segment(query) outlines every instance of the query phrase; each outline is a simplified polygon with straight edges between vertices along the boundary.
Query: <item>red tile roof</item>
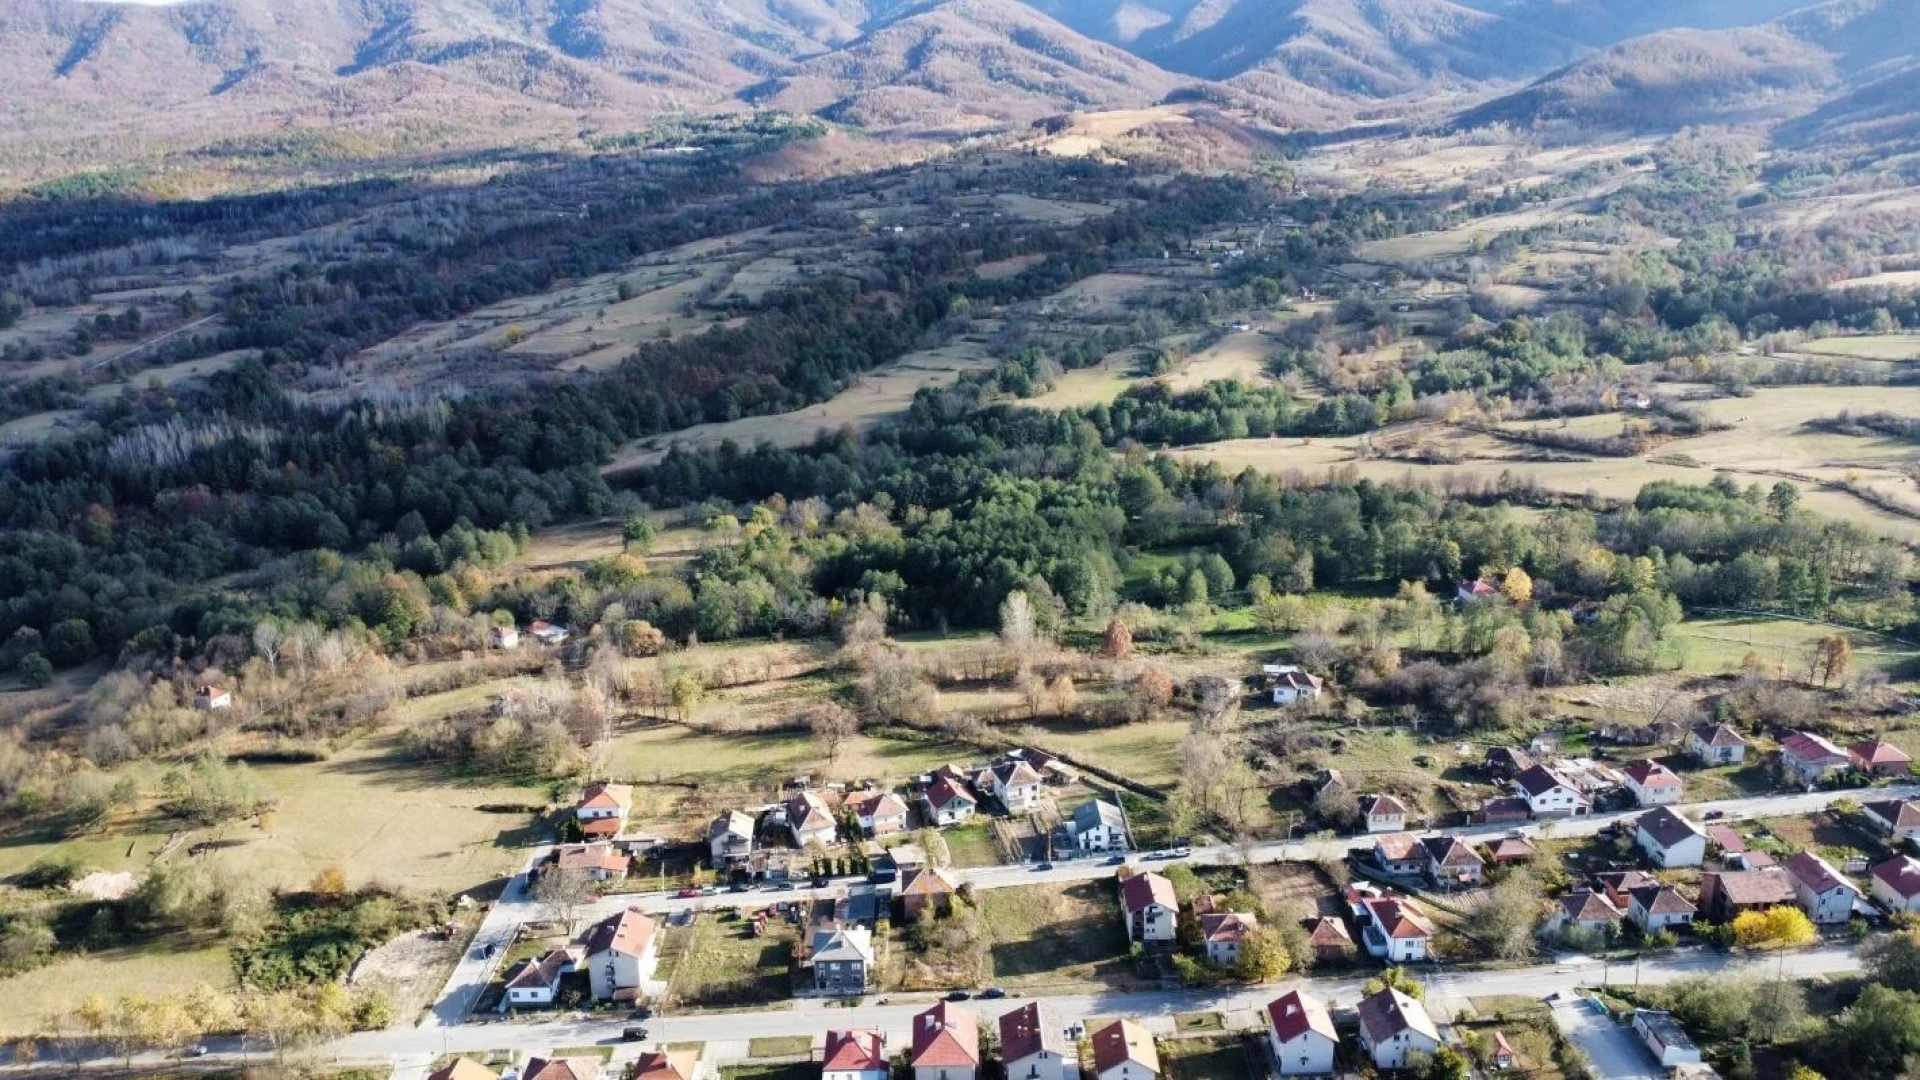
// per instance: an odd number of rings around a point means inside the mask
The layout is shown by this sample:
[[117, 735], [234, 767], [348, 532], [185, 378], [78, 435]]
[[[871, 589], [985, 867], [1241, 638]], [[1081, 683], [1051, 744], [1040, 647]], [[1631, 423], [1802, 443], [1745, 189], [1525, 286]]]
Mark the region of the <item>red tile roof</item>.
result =
[[588, 957], [610, 950], [637, 957], [643, 955], [651, 942], [657, 927], [655, 920], [634, 906], [599, 922], [589, 929], [583, 941], [584, 950]]
[[1177, 896], [1170, 879], [1153, 872], [1144, 872], [1125, 879], [1121, 887], [1124, 908], [1129, 913], [1141, 911], [1155, 904], [1175, 911], [1179, 910]]
[[1376, 837], [1375, 844], [1380, 857], [1388, 861], [1402, 861], [1419, 857], [1424, 854], [1419, 841], [1408, 833], [1394, 833]]
[[1622, 771], [1637, 785], [1643, 787], [1681, 787], [1681, 779], [1664, 765], [1653, 761], [1644, 761], [1627, 767]]
[[599, 1080], [602, 1062], [599, 1058], [534, 1058], [529, 1059], [526, 1068], [521, 1074], [522, 1080]]
[[1125, 1063], [1137, 1064], [1157, 1075], [1160, 1070], [1160, 1062], [1152, 1036], [1134, 1020], [1115, 1020], [1091, 1034], [1095, 1071], [1101, 1073]]
[[428, 1075], [427, 1080], [499, 1080], [499, 1073], [467, 1057], [460, 1057]]
[[1817, 895], [1844, 888], [1857, 893], [1857, 889], [1842, 875], [1818, 855], [1810, 851], [1801, 851], [1787, 860], [1784, 867], [1790, 875]]
[[562, 844], [556, 852], [556, 867], [563, 871], [603, 871], [613, 873], [625, 874], [630, 867], [631, 859], [625, 852], [608, 843]]
[[947, 1002], [940, 1002], [913, 1018], [911, 1064], [915, 1067], [977, 1067], [980, 1060], [978, 1022], [971, 1012]]
[[1849, 760], [1845, 752], [1828, 740], [1816, 734], [1796, 730], [1781, 741], [1783, 752], [1808, 763], [1818, 763]]
[[928, 802], [936, 810], [944, 809], [949, 803], [958, 802], [976, 806], [978, 800], [958, 782], [947, 776], [942, 775], [936, 778], [927, 788], [925, 794]]
[[1049, 1009], [1037, 1002], [1031, 1002], [1003, 1015], [999, 1018], [1001, 1057], [1009, 1066], [1033, 1054], [1048, 1052], [1064, 1056], [1071, 1050], [1063, 1027]]
[[1868, 766], [1910, 764], [1912, 760], [1911, 756], [1890, 743], [1875, 739], [1861, 742], [1851, 747], [1851, 754], [1858, 760]]
[[1294, 990], [1272, 1001], [1266, 1009], [1271, 1028], [1281, 1043], [1289, 1042], [1308, 1032], [1316, 1032], [1337, 1043], [1338, 1036], [1326, 1006], [1316, 998]]
[[632, 1080], [692, 1080], [699, 1055], [695, 1050], [659, 1051], [644, 1053], [637, 1061]]
[[1891, 888], [1895, 893], [1906, 900], [1920, 894], [1920, 861], [1910, 856], [1902, 855], [1875, 866], [1872, 871], [1874, 877]]
[[1243, 940], [1246, 934], [1257, 928], [1257, 919], [1253, 914], [1231, 913], [1211, 913], [1200, 916], [1202, 938], [1206, 943], [1223, 942], [1237, 942]]
[[1719, 846], [1725, 854], [1738, 854], [1747, 850], [1743, 840], [1734, 829], [1726, 825], [1710, 825], [1705, 830], [1710, 841]]
[[629, 808], [632, 802], [632, 786], [626, 784], [596, 783], [586, 787], [577, 805], [578, 808]]
[[1333, 916], [1324, 916], [1314, 920], [1310, 935], [1310, 943], [1317, 948], [1344, 948], [1352, 945], [1352, 937], [1343, 920]]
[[829, 1030], [826, 1034], [823, 1071], [856, 1071], [887, 1070], [887, 1065], [884, 1035], [878, 1030], [842, 1030]]
[[1370, 912], [1375, 922], [1388, 937], [1406, 939], [1430, 937], [1434, 931], [1423, 915], [1411, 902], [1397, 897], [1388, 896], [1372, 898], [1362, 901], [1363, 906]]

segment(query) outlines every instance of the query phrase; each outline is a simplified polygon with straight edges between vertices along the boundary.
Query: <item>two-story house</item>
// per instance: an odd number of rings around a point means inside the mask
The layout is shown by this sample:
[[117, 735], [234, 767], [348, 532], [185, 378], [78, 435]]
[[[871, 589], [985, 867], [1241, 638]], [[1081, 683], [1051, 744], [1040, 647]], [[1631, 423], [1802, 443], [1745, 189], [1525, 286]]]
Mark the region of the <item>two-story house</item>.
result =
[[1125, 851], [1128, 846], [1125, 816], [1119, 806], [1106, 800], [1096, 799], [1078, 806], [1071, 816], [1069, 827], [1077, 849], [1083, 852]]
[[631, 907], [592, 925], [584, 936], [582, 945], [592, 996], [598, 1001], [631, 1001], [640, 996], [644, 984], [652, 979], [658, 961], [656, 921], [636, 908]]
[[1178, 913], [1178, 901], [1172, 882], [1164, 876], [1151, 872], [1142, 872], [1121, 881], [1121, 896], [1129, 942], [1168, 942], [1175, 938]]
[[1451, 835], [1425, 838], [1421, 844], [1426, 856], [1425, 874], [1433, 884], [1440, 887], [1472, 886], [1481, 883], [1485, 863], [1468, 843]]
[[1691, 755], [1703, 765], [1708, 767], [1741, 763], [1744, 759], [1749, 743], [1734, 729], [1725, 723], [1697, 725], [1689, 733], [1688, 747]]
[[1782, 739], [1779, 763], [1782, 773], [1791, 780], [1810, 787], [1853, 765], [1853, 760], [1846, 752], [1820, 735], [1803, 731], [1794, 731]]
[[1404, 831], [1408, 825], [1409, 811], [1405, 804], [1393, 796], [1386, 794], [1363, 795], [1358, 801], [1360, 816], [1366, 833], [1387, 833]]
[[908, 1061], [916, 1080], [976, 1080], [981, 1060], [978, 1020], [973, 1013], [950, 1002], [942, 1001], [914, 1017], [912, 1023], [912, 1046]]
[[577, 802], [574, 813], [582, 831], [588, 838], [608, 838], [617, 836], [624, 830], [633, 800], [632, 785], [601, 782], [588, 785]]
[[1868, 824], [1897, 844], [1911, 839], [1920, 833], [1920, 802], [1909, 800], [1883, 800], [1864, 803], [1861, 809]]
[[971, 818], [977, 811], [978, 801], [963, 781], [949, 775], [936, 775], [922, 793], [922, 800], [926, 805], [928, 816], [936, 825], [943, 826], [962, 824]]
[[1642, 761], [1629, 766], [1622, 770], [1627, 789], [1633, 796], [1637, 805], [1644, 807], [1675, 804], [1681, 801], [1683, 793], [1683, 785], [1680, 777], [1661, 763], [1654, 761]]
[[880, 837], [899, 834], [907, 829], [909, 808], [904, 800], [890, 791], [864, 793], [851, 799], [851, 808], [860, 829], [869, 837]]
[[1039, 773], [1023, 759], [1014, 759], [996, 763], [984, 774], [989, 780], [993, 796], [1011, 814], [1022, 814], [1032, 809], [1040, 799], [1043, 781]]
[[1266, 1007], [1268, 1040], [1279, 1074], [1285, 1076], [1319, 1076], [1333, 1073], [1339, 1037], [1325, 1004], [1317, 998], [1295, 989], [1271, 1002]]
[[1910, 855], [1900, 855], [1874, 866], [1871, 873], [1870, 891], [1873, 899], [1889, 912], [1898, 913], [1920, 912], [1920, 860]]
[[1784, 865], [1800, 907], [1816, 925], [1832, 925], [1848, 923], [1863, 898], [1861, 891], [1819, 855], [1811, 851], [1802, 851], [1788, 859]]
[[1257, 917], [1250, 913], [1210, 912], [1199, 916], [1202, 943], [1207, 959], [1216, 966], [1231, 967], [1239, 962], [1243, 942], [1258, 926]]
[[1161, 1072], [1160, 1062], [1153, 1036], [1134, 1020], [1116, 1020], [1093, 1031], [1090, 1036], [1096, 1080], [1158, 1080]]
[[710, 824], [707, 833], [709, 852], [709, 864], [713, 869], [727, 871], [751, 861], [755, 845], [756, 821], [752, 815], [735, 810], [719, 813]]
[[873, 972], [875, 957], [870, 931], [863, 927], [828, 923], [814, 927], [810, 938], [807, 962], [812, 971], [812, 983], [816, 992], [835, 995], [856, 995], [864, 993]]
[[813, 844], [830, 847], [837, 839], [836, 809], [831, 799], [820, 791], [805, 790], [797, 793], [788, 800], [785, 808], [788, 826], [795, 847], [805, 848]]
[[1587, 815], [1591, 810], [1591, 803], [1576, 785], [1545, 766], [1536, 764], [1518, 774], [1514, 780], [1515, 794], [1527, 801], [1530, 812], [1537, 818], [1554, 818]]
[[1701, 866], [1705, 858], [1707, 842], [1706, 833], [1697, 825], [1665, 805], [1641, 815], [1635, 822], [1635, 839], [1638, 846], [1658, 867], [1671, 868]]
[[1077, 1046], [1066, 1036], [1064, 1026], [1049, 1007], [1038, 1002], [1030, 1002], [1001, 1016], [998, 1021], [1001, 1058], [1004, 1064], [1006, 1080], [1079, 1080]]
[[1361, 936], [1362, 944], [1370, 955], [1393, 964], [1427, 960], [1434, 929], [1421, 910], [1410, 900], [1389, 894], [1371, 895], [1350, 890], [1348, 902]]
[[1410, 1054], [1432, 1055], [1441, 1045], [1438, 1029], [1421, 1003], [1395, 988], [1388, 987], [1362, 1000], [1358, 1008], [1360, 1044], [1379, 1069], [1398, 1069], [1404, 1067]]

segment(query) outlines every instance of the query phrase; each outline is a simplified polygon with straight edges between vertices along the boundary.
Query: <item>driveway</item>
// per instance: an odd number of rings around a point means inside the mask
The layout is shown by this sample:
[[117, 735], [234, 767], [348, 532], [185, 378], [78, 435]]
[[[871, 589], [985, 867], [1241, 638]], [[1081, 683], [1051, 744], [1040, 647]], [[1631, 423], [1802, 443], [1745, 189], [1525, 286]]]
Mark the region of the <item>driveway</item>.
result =
[[1552, 1008], [1553, 1019], [1564, 1035], [1587, 1054], [1593, 1065], [1594, 1075], [1605, 1080], [1657, 1080], [1665, 1074], [1630, 1027], [1613, 1024], [1598, 1004], [1583, 998], [1554, 1001]]

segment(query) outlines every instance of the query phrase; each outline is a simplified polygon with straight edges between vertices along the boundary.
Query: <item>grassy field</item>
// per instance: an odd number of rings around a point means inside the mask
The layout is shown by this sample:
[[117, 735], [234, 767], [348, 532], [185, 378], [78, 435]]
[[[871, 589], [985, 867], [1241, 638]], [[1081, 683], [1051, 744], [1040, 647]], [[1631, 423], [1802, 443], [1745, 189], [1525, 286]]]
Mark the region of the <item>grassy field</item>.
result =
[[1791, 677], [1806, 678], [1809, 652], [1820, 639], [1836, 633], [1847, 638], [1853, 649], [1853, 672], [1872, 671], [1898, 679], [1912, 679], [1920, 651], [1876, 634], [1787, 619], [1739, 616], [1688, 619], [1673, 632], [1673, 639], [1681, 644], [1685, 660], [1684, 670], [1707, 675], [1738, 671], [1749, 652], [1765, 664], [1776, 665]]
[[1035, 740], [1087, 764], [1110, 769], [1138, 782], [1156, 786], [1173, 784], [1180, 777], [1176, 750], [1179, 742], [1188, 732], [1190, 726], [1184, 721], [1166, 720], [1131, 724], [1120, 727], [1092, 729], [1048, 729], [1034, 731]]
[[1172, 1080], [1249, 1080], [1265, 1073], [1264, 1069], [1255, 1070], [1261, 1051], [1251, 1044], [1250, 1037], [1239, 1035], [1214, 1035], [1186, 1038], [1159, 1040], [1157, 1045], [1165, 1076]]
[[660, 976], [668, 981], [671, 1000], [686, 1004], [744, 1004], [777, 1000], [789, 997], [796, 932], [786, 924], [769, 923], [767, 936], [755, 937], [750, 920], [722, 915], [707, 914], [696, 919], [692, 927], [669, 929], [669, 934], [687, 936], [684, 947], [678, 949], [670, 971]]
[[[1801, 346], [1801, 351], [1818, 354], [1870, 360], [1905, 360], [1920, 359], [1920, 334], [1888, 334], [1882, 335], [1832, 337], [1813, 340]], [[1872, 283], [1872, 279], [1844, 282], [1839, 284], [1855, 287]], [[1900, 275], [1880, 275], [1880, 277], [1907, 276], [1913, 272], [1906, 272]]]
[[749, 1056], [753, 1058], [768, 1058], [798, 1056], [805, 1056], [811, 1051], [812, 1037], [804, 1035], [793, 1036], [765, 1037], [755, 1038], [749, 1041]]
[[1053, 885], [985, 890], [978, 894], [982, 921], [992, 937], [989, 953], [995, 983], [1015, 990], [1062, 982], [1082, 982], [1120, 975], [1127, 964], [1128, 944], [1113, 883], [1103, 880], [1061, 886]]
[[817, 1080], [820, 1070], [818, 1065], [805, 1062], [775, 1064], [767, 1063], [752, 1063], [725, 1066], [720, 1069], [721, 1080]]
[[944, 829], [942, 834], [948, 849], [951, 865], [962, 868], [998, 865], [1001, 861], [999, 849], [990, 832], [990, 826], [983, 821]]
[[187, 940], [135, 949], [104, 950], [65, 959], [0, 981], [0, 1002], [13, 1003], [0, 1011], [0, 1037], [32, 1033], [44, 1016], [76, 1008], [88, 994], [98, 993], [110, 998], [136, 993], [155, 995], [186, 992], [203, 983], [224, 991], [234, 986], [232, 962], [226, 947]]

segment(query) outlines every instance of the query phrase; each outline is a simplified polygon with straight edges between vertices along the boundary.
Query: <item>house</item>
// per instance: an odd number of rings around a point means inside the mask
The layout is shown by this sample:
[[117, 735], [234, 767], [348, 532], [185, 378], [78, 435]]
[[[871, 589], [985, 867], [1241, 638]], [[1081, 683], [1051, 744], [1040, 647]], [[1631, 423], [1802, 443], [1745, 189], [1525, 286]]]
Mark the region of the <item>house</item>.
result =
[[565, 949], [553, 949], [541, 957], [522, 959], [504, 975], [505, 992], [501, 1004], [502, 1009], [510, 1007], [539, 1007], [552, 1005], [556, 999], [562, 975], [573, 969], [573, 958]]
[[555, 868], [562, 872], [580, 874], [599, 882], [624, 881], [630, 869], [631, 857], [611, 843], [594, 842], [577, 844], [562, 844], [555, 851]]
[[1160, 1061], [1153, 1037], [1140, 1025], [1133, 1020], [1121, 1019], [1112, 1022], [1092, 1032], [1090, 1036], [1095, 1076], [1098, 1080], [1156, 1080], [1160, 1075]]
[[710, 866], [717, 870], [730, 869], [751, 859], [754, 851], [756, 831], [756, 822], [753, 816], [741, 811], [726, 811], [716, 816], [709, 826], [707, 833]]
[[1547, 767], [1537, 764], [1518, 774], [1514, 779], [1516, 794], [1526, 800], [1530, 811], [1535, 817], [1546, 818], [1587, 815], [1591, 809], [1591, 802], [1573, 783]]
[[869, 837], [894, 835], [906, 831], [908, 822], [909, 808], [904, 800], [892, 792], [870, 792], [855, 798], [850, 805], [861, 830]]
[[1728, 724], [1722, 723], [1696, 725], [1689, 734], [1689, 752], [1703, 765], [1712, 766], [1741, 763], [1744, 759], [1748, 745], [1746, 740]]
[[1633, 795], [1637, 805], [1644, 806], [1672, 805], [1681, 801], [1683, 790], [1681, 778], [1665, 766], [1656, 761], [1644, 761], [1629, 766], [1622, 771], [1628, 791]]
[[1854, 744], [1848, 751], [1856, 768], [1869, 775], [1878, 777], [1907, 776], [1912, 774], [1912, 758], [1897, 747], [1882, 740], [1874, 739]]
[[943, 1000], [913, 1018], [912, 1045], [909, 1060], [915, 1080], [976, 1080], [980, 1062], [978, 1021], [972, 1013]]
[[573, 810], [585, 836], [591, 838], [605, 838], [619, 835], [624, 829], [632, 804], [633, 794], [631, 785], [602, 782], [587, 785]]
[[1539, 854], [1532, 843], [1523, 837], [1506, 837], [1495, 842], [1489, 846], [1488, 860], [1497, 865], [1513, 865], [1532, 861]]
[[1273, 704], [1283, 706], [1301, 701], [1318, 699], [1323, 691], [1323, 680], [1294, 665], [1263, 665], [1263, 680], [1270, 686]]
[[1866, 803], [1862, 807], [1863, 814], [1869, 824], [1895, 842], [1908, 840], [1920, 833], [1920, 804], [1911, 800], [1886, 800]]
[[602, 1070], [602, 1059], [595, 1057], [576, 1057], [552, 1058], [530, 1057], [520, 1075], [520, 1080], [599, 1080]]
[[1531, 803], [1521, 796], [1500, 796], [1484, 799], [1478, 809], [1470, 813], [1470, 822], [1476, 824], [1514, 824], [1527, 821], [1532, 817]]
[[1412, 901], [1389, 894], [1381, 896], [1362, 896], [1350, 902], [1368, 954], [1395, 963], [1428, 959], [1433, 927]]
[[795, 794], [786, 804], [787, 823], [795, 847], [804, 849], [813, 844], [828, 846], [835, 842], [838, 834], [834, 805], [827, 795], [816, 791], [804, 790]]
[[1387, 987], [1364, 999], [1358, 1007], [1360, 1044], [1368, 1053], [1377, 1067], [1383, 1069], [1398, 1069], [1404, 1066], [1410, 1053], [1431, 1054], [1442, 1044], [1437, 1028], [1422, 1004], [1395, 988]]
[[567, 629], [544, 620], [535, 620], [528, 627], [529, 634], [542, 644], [550, 646], [558, 645], [567, 641], [570, 635]]
[[1570, 929], [1593, 934], [1604, 934], [1618, 927], [1625, 913], [1604, 892], [1587, 889], [1579, 889], [1564, 895], [1551, 903], [1546, 925], [1549, 930], [1558, 931]]
[[1729, 922], [1739, 914], [1779, 906], [1792, 906], [1798, 901], [1792, 880], [1784, 869], [1777, 867], [1757, 869], [1711, 872], [1701, 875], [1700, 907], [1707, 917], [1717, 922]]
[[1353, 940], [1344, 920], [1334, 916], [1321, 916], [1307, 921], [1309, 943], [1317, 962], [1326, 963], [1344, 962], [1352, 958], [1356, 950]]
[[809, 942], [808, 963], [812, 968], [814, 989], [822, 994], [855, 995], [865, 992], [875, 964], [875, 955], [870, 931], [864, 927], [823, 924], [814, 928]]
[[1469, 582], [1457, 582], [1455, 598], [1457, 603], [1463, 606], [1490, 600], [1500, 595], [1499, 588], [1481, 577]]
[[1870, 889], [1873, 899], [1892, 913], [1920, 912], [1920, 861], [1911, 856], [1901, 855], [1875, 866], [1872, 870]]
[[899, 894], [904, 919], [911, 923], [927, 917], [940, 917], [951, 913], [953, 900], [958, 888], [957, 884], [948, 872], [942, 868], [920, 867], [906, 872], [902, 877]]
[[1284, 1076], [1303, 1075], [1315, 1076], [1333, 1073], [1338, 1036], [1327, 1007], [1317, 998], [1296, 989], [1270, 1002], [1266, 1009], [1268, 1039], [1279, 1074]]
[[1630, 901], [1630, 893], [1635, 889], [1647, 886], [1660, 884], [1659, 879], [1643, 870], [1632, 870], [1604, 872], [1594, 876], [1595, 881], [1613, 904], [1624, 911]]
[[1449, 836], [1429, 837], [1420, 844], [1426, 855], [1425, 874], [1437, 886], [1477, 885], [1483, 878], [1484, 862], [1471, 846], [1461, 839]]
[[1327, 794], [1331, 791], [1344, 790], [1349, 787], [1347, 779], [1342, 770], [1335, 768], [1326, 768], [1321, 771], [1315, 783], [1314, 792], [1316, 799]]
[[998, 762], [987, 771], [992, 794], [1009, 813], [1020, 814], [1032, 809], [1040, 797], [1043, 781], [1039, 773], [1022, 759]]
[[1174, 940], [1178, 913], [1178, 902], [1173, 885], [1167, 877], [1151, 872], [1143, 872], [1124, 879], [1120, 885], [1122, 903], [1130, 942], [1161, 942]]
[[694, 1049], [646, 1052], [637, 1059], [631, 1080], [710, 1080], [718, 1074], [712, 1063], [701, 1059], [699, 1050]]
[[1493, 1044], [1489, 1065], [1495, 1071], [1503, 1071], [1514, 1068], [1517, 1062], [1517, 1055], [1512, 1046], [1503, 1033], [1497, 1030], [1492, 1034]]
[[1238, 963], [1243, 941], [1258, 926], [1256, 916], [1250, 913], [1233, 913], [1211, 912], [1199, 916], [1201, 938], [1208, 961], [1216, 966], [1231, 967]]
[[1070, 828], [1075, 847], [1082, 852], [1105, 851], [1124, 851], [1128, 848], [1125, 816], [1119, 806], [1109, 801], [1096, 799], [1078, 806], [1071, 815]]
[[1037, 1002], [1030, 1003], [1002, 1015], [998, 1020], [1000, 1049], [1006, 1080], [1079, 1080], [1077, 1046], [1065, 1036], [1065, 1028], [1049, 1007]]
[[1701, 1053], [1670, 1013], [1664, 1011], [1642, 1008], [1635, 1011], [1632, 1022], [1633, 1028], [1662, 1067], [1670, 1069], [1681, 1065], [1701, 1063]]
[[520, 643], [520, 632], [514, 625], [494, 625], [489, 629], [488, 644], [492, 649], [509, 650], [516, 649]]
[[1787, 860], [1784, 870], [1791, 879], [1795, 896], [1801, 908], [1816, 925], [1844, 924], [1849, 921], [1863, 897], [1861, 891], [1820, 856], [1812, 851], [1801, 851]]
[[1781, 740], [1780, 766], [1783, 773], [1800, 783], [1811, 786], [1852, 765], [1852, 758], [1833, 743], [1816, 734], [1796, 730]]
[[639, 997], [643, 985], [652, 979], [658, 960], [657, 922], [639, 909], [630, 907], [593, 925], [583, 937], [582, 946], [593, 998], [598, 1001], [630, 1001]]
[[1365, 833], [1400, 832], [1406, 828], [1409, 815], [1407, 806], [1395, 797], [1386, 794], [1364, 795], [1359, 801], [1359, 809]]
[[469, 1058], [462, 1056], [434, 1071], [428, 1075], [427, 1080], [499, 1080], [499, 1073]]
[[890, 1067], [885, 1052], [886, 1041], [883, 1033], [877, 1030], [849, 1029], [834, 1029], [826, 1032], [823, 1049], [822, 1080], [889, 1080]]
[[1425, 872], [1428, 860], [1426, 850], [1419, 840], [1405, 832], [1377, 837], [1374, 844], [1373, 855], [1375, 863], [1390, 876], [1417, 876]]
[[219, 710], [231, 708], [232, 703], [232, 694], [230, 689], [208, 684], [203, 684], [196, 689], [192, 704], [195, 709], [208, 710]]
[[967, 788], [963, 781], [951, 776], [937, 775], [922, 793], [922, 801], [926, 804], [929, 816], [936, 825], [945, 826], [963, 823], [977, 811], [978, 801]]
[[1644, 886], [1629, 893], [1627, 917], [1649, 934], [1673, 927], [1690, 925], [1696, 912], [1695, 905], [1670, 886]]
[[1502, 746], [1489, 749], [1483, 759], [1483, 769], [1496, 779], [1510, 779], [1533, 767], [1537, 763], [1531, 754], [1519, 748]]
[[1663, 806], [1641, 815], [1635, 822], [1635, 839], [1638, 846], [1658, 867], [1669, 868], [1701, 866], [1704, 861], [1706, 850], [1706, 836], [1699, 826], [1667, 807]]

